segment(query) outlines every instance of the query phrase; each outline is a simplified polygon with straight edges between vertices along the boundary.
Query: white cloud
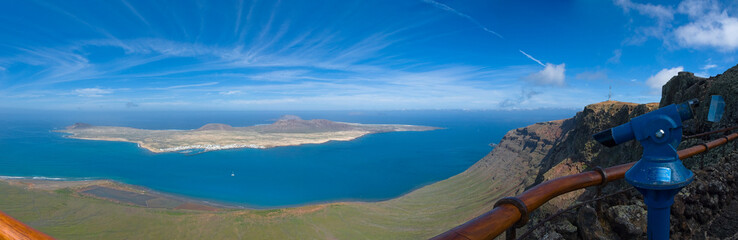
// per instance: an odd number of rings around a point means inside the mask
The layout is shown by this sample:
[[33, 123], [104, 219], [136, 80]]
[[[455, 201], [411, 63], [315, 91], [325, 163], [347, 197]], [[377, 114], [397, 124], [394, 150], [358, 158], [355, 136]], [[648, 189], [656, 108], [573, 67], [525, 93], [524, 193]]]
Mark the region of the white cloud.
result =
[[81, 89], [78, 89], [74, 90], [74, 93], [82, 97], [100, 97], [106, 94], [110, 94], [114, 92], [113, 91], [108, 89], [92, 88], [85, 88]]
[[708, 59], [706, 64], [703, 67], [699, 68], [703, 71], [699, 72], [696, 72], [695, 75], [701, 77], [707, 77], [711, 76], [711, 75], [708, 70], [718, 67], [716, 64], [713, 64], [711, 63], [712, 59]]
[[565, 78], [565, 65], [564, 63], [557, 65], [549, 63], [546, 63], [544, 69], [538, 72], [529, 75], [524, 78], [525, 80], [541, 85], [555, 85], [562, 86], [566, 83], [564, 82]]
[[215, 85], [219, 83], [220, 82], [205, 82], [207, 83], [190, 84], [180, 85], [176, 85], [167, 87], [159, 88], [152, 88], [157, 90], [176, 89], [184, 88], [201, 87]]
[[677, 10], [681, 13], [686, 14], [691, 17], [699, 17], [704, 14], [710, 12], [719, 12], [720, 8], [719, 4], [715, 1], [709, 0], [686, 0], [681, 2], [678, 6]]
[[646, 80], [646, 84], [650, 87], [655, 90], [661, 90], [662, 86], [667, 82], [673, 77], [677, 75], [677, 74], [685, 69], [681, 66], [677, 67], [676, 67], [668, 69], [667, 68], [663, 69], [654, 75], [650, 77]]
[[613, 51], [613, 56], [610, 58], [609, 58], [607, 62], [610, 63], [620, 63], [620, 59], [622, 55], [622, 51], [621, 49], [617, 49]]
[[219, 92], [219, 94], [224, 95], [232, 95], [239, 94], [242, 92], [239, 90], [232, 90], [230, 91], [225, 91]]
[[544, 64], [539, 60], [523, 51], [519, 50], [522, 54], [545, 68], [538, 72], [529, 75], [523, 78], [525, 80], [534, 83], [538, 85], [554, 85], [563, 86], [565, 78], [565, 64], [563, 63], [558, 65], [549, 63]]
[[680, 45], [687, 47], [713, 47], [725, 51], [729, 51], [738, 49], [738, 18], [729, 16], [727, 12], [717, 13], [713, 12], [699, 18], [693, 22], [675, 29], [675, 34]]
[[287, 82], [301, 79], [309, 72], [305, 70], [278, 70], [280, 71], [275, 71], [262, 73], [249, 76], [250, 79], [255, 80], [264, 81], [283, 82]]
[[671, 26], [675, 11], [670, 7], [660, 5], [648, 4], [634, 3], [629, 0], [614, 0], [615, 4], [623, 9], [626, 14], [632, 11], [634, 11], [641, 15], [643, 15], [655, 20], [655, 24], [638, 24], [638, 27], [634, 28], [635, 34], [632, 34], [625, 42], [629, 44], [636, 45], [641, 44], [651, 37], [657, 38], [661, 38], [666, 35]]
[[706, 70], [713, 69], [711, 68], [715, 68], [718, 66], [714, 64], [706, 64], [706, 65], [701, 68], [701, 69]]
[[625, 12], [629, 12], [630, 10], [634, 10], [638, 12], [643, 15], [658, 19], [660, 21], [669, 21], [673, 19], [674, 15], [674, 11], [670, 8], [663, 6], [659, 5], [647, 4], [634, 3], [629, 0], [616, 0], [615, 4], [621, 7]]
[[[680, 47], [691, 48], [715, 48], [721, 51], [732, 51], [738, 49], [738, 18], [731, 15], [731, 11], [726, 10], [718, 1], [710, 0], [684, 0], [675, 9], [669, 6], [634, 3], [629, 0], [615, 0], [615, 4], [620, 7], [627, 13], [631, 10], [635, 10], [640, 14], [654, 19], [657, 23], [652, 26], [644, 26], [636, 28], [636, 35], [628, 41], [632, 43], [641, 43], [649, 37], [662, 39], [665, 43], [676, 42]], [[685, 14], [689, 19], [688, 23], [679, 26], [673, 26], [675, 14]]]

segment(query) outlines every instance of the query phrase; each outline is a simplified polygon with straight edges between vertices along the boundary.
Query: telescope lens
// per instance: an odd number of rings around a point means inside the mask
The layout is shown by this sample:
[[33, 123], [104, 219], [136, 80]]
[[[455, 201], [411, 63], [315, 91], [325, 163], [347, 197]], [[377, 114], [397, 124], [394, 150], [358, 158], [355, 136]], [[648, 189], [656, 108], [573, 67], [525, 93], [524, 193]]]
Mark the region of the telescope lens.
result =
[[698, 106], [700, 101], [696, 99], [692, 99], [677, 105], [677, 109], [680, 115], [681, 121], [685, 121], [692, 118], [693, 116], [693, 112], [692, 108]]
[[593, 135], [593, 138], [600, 143], [608, 147], [612, 147], [617, 145], [617, 144], [614, 139], [612, 133], [612, 129], [609, 129], [602, 131]]

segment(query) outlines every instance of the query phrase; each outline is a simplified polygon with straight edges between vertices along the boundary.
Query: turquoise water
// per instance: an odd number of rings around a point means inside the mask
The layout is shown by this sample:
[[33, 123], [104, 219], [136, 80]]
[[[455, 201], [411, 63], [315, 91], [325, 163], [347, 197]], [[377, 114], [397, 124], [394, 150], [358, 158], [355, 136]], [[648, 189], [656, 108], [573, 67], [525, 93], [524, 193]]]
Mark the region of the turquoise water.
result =
[[[559, 110], [555, 111], [419, 111], [353, 112], [334, 111], [326, 112], [62, 112], [0, 111], [0, 176], [14, 176], [68, 179], [113, 179], [124, 183], [144, 186], [157, 191], [205, 200], [256, 208], [268, 208], [347, 200], [376, 201], [397, 197], [412, 190], [462, 172], [492, 150], [489, 144], [498, 142], [508, 130], [541, 121], [565, 118], [573, 115], [574, 111]], [[131, 143], [80, 140], [63, 138], [63, 134], [50, 131], [78, 122], [100, 125], [113, 125], [152, 129], [193, 129], [212, 122], [241, 126], [270, 123], [283, 114], [297, 114], [306, 119], [319, 118], [348, 122], [410, 124], [436, 126], [446, 129], [424, 132], [397, 132], [368, 135], [352, 141], [263, 149], [241, 149], [216, 151], [190, 155], [175, 153], [154, 154], [142, 149]]]

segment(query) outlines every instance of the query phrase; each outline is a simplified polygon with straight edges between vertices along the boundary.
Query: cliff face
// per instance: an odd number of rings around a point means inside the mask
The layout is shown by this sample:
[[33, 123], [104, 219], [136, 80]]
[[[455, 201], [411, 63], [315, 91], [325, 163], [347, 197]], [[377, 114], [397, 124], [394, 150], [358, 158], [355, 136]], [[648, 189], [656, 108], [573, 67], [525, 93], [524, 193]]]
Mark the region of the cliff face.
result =
[[[722, 74], [709, 78], [696, 77], [691, 73], [683, 72], [671, 79], [663, 88], [663, 95], [659, 107], [655, 104], [642, 105], [613, 102], [606, 102], [590, 105], [576, 115], [568, 126], [564, 126], [560, 137], [540, 161], [535, 183], [588, 170], [596, 166], [607, 167], [638, 160], [643, 150], [637, 142], [631, 142], [611, 148], [607, 148], [592, 140], [591, 134], [626, 122], [631, 118], [663, 106], [696, 98], [702, 102], [695, 110], [695, 118], [685, 122], [685, 135], [700, 133], [736, 125], [738, 121], [738, 97], [738, 69], [737, 65]], [[694, 182], [683, 189], [675, 199], [671, 217], [672, 239], [704, 239], [738, 237], [738, 199], [736, 193], [738, 179], [734, 173], [738, 170], [738, 143], [732, 142], [703, 154], [684, 160], [685, 165], [695, 172], [696, 178]], [[600, 205], [589, 205], [557, 218], [536, 231], [532, 239], [544, 238], [551, 239], [645, 239], [647, 210], [639, 193], [631, 191], [600, 201]], [[594, 198], [596, 187], [567, 194], [554, 199], [533, 213], [531, 224], [570, 205], [576, 201], [584, 201]], [[706, 121], [709, 107], [710, 95], [722, 95], [726, 101], [726, 108], [722, 121], [715, 123]], [[709, 136], [684, 140], [679, 148], [684, 148], [720, 137], [722, 133]], [[622, 180], [607, 184], [602, 193], [614, 192], [629, 186]]]
[[[592, 139], [591, 135], [601, 130], [625, 123], [631, 118], [658, 108], [657, 104], [637, 104], [612, 101], [608, 101], [587, 106], [573, 118], [536, 124], [522, 128], [509, 131], [491, 153], [468, 170], [472, 172], [477, 171], [489, 173], [492, 181], [506, 181], [506, 185], [512, 185], [530, 187], [547, 180], [592, 169], [597, 166], [605, 167], [638, 160], [642, 151], [641, 146], [633, 142], [624, 144], [615, 148], [606, 148]], [[585, 192], [583, 190], [564, 195], [551, 201], [540, 209], [544, 212], [554, 212], [567, 206]], [[526, 189], [519, 188], [510, 193], [517, 194]]]
[[[432, 198], [436, 206], [442, 206], [439, 211], [427, 214], [431, 219], [440, 217], [461, 223], [490, 210], [499, 198], [517, 195], [529, 187], [546, 180], [587, 170], [599, 165], [604, 167], [637, 160], [640, 155], [640, 146], [634, 143], [624, 144], [613, 149], [607, 148], [592, 140], [591, 135], [603, 129], [615, 126], [626, 122], [631, 118], [655, 109], [657, 104], [636, 104], [611, 101], [586, 106], [583, 111], [569, 119], [539, 123], [509, 131], [495, 148], [486, 156], [464, 172], [451, 178], [423, 188], [397, 199], [386, 202], [394, 208], [413, 213], [418, 202], [428, 201]], [[532, 217], [534, 221], [571, 204], [586, 192], [578, 191], [555, 199], [533, 213]], [[562, 232], [559, 236], [572, 237], [577, 236], [576, 220], [565, 219], [554, 228]], [[455, 225], [453, 223], [433, 230], [436, 234], [447, 230]], [[402, 215], [403, 221], [407, 221], [408, 216]], [[428, 212], [427, 208], [422, 211]]]
[[[613, 148], [607, 148], [592, 139], [592, 135], [602, 130], [628, 122], [632, 118], [643, 114], [658, 108], [657, 104], [639, 104], [610, 101], [588, 105], [571, 120], [571, 125], [564, 129], [563, 137], [558, 140], [542, 161], [536, 177], [536, 184], [562, 176], [568, 175], [590, 170], [596, 166], [607, 167], [638, 160], [642, 152], [641, 146], [635, 142], [626, 143]], [[554, 212], [566, 207], [583, 194], [585, 190], [581, 190], [558, 197], [541, 207], [542, 212]]]
[[508, 182], [497, 186], [513, 186], [518, 187], [512, 192], [516, 194], [524, 190], [521, 186], [527, 186], [534, 183], [541, 162], [565, 131], [571, 127], [572, 119], [538, 123], [525, 127], [512, 130], [507, 133], [493, 151], [467, 170], [464, 174], [473, 173], [482, 173], [488, 177], [491, 181], [508, 181], [513, 180], [515, 183]]

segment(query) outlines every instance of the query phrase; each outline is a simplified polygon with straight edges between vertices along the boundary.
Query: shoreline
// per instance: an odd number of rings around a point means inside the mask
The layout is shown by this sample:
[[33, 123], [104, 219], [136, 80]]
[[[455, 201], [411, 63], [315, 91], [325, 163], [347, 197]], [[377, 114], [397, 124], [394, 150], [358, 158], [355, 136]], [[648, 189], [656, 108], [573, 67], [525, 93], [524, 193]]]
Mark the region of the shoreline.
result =
[[332, 141], [352, 141], [367, 135], [377, 133], [364, 132], [357, 136], [353, 136], [340, 138], [322, 139], [314, 141], [306, 142], [288, 143], [276, 145], [245, 144], [233, 143], [235, 144], [209, 144], [205, 145], [201, 144], [180, 146], [164, 148], [156, 148], [148, 145], [141, 141], [136, 141], [120, 138], [101, 138], [79, 137], [72, 133], [57, 131], [58, 132], [69, 134], [67, 135], [61, 136], [65, 138], [83, 140], [98, 141], [121, 142], [136, 143], [139, 148], [145, 149], [153, 153], [180, 153], [181, 151], [194, 150], [203, 150], [199, 153], [222, 150], [242, 149], [246, 148], [253, 149], [266, 149], [278, 147], [299, 146], [309, 144], [323, 144]]
[[116, 180], [104, 178], [65, 178], [34, 176], [4, 176], [0, 175], [0, 181], [12, 185], [24, 187], [26, 190], [57, 191], [68, 189], [82, 197], [90, 197], [115, 203], [125, 205], [134, 205], [147, 208], [166, 209], [175, 210], [179, 209], [190, 210], [201, 210], [197, 209], [170, 207], [142, 206], [128, 203], [124, 201], [82, 193], [90, 187], [103, 187], [125, 192], [142, 194], [156, 196], [155, 198], [163, 198], [167, 200], [182, 202], [182, 204], [195, 204], [201, 206], [217, 208], [211, 211], [250, 210], [255, 211], [308, 208], [343, 205], [381, 203], [401, 198], [423, 188], [448, 179], [444, 179], [434, 182], [430, 182], [411, 189], [397, 196], [389, 198], [372, 200], [346, 199], [320, 201], [272, 207], [263, 207], [242, 203], [223, 201], [212, 199], [205, 199], [162, 191], [154, 190], [142, 185], [129, 184]]
[[[251, 209], [244, 206], [234, 205], [222, 202], [204, 200], [193, 197], [185, 196], [153, 190], [141, 185], [133, 185], [110, 179], [62, 178], [57, 178], [33, 176], [0, 176], [0, 181], [13, 186], [21, 187], [27, 190], [34, 190], [61, 193], [68, 193], [76, 195], [76, 197], [91, 197], [97, 199], [113, 202], [117, 204], [138, 206], [139, 207], [163, 209], [174, 209], [218, 211]], [[137, 204], [126, 197], [143, 198], [150, 200], [155, 200], [158, 204]], [[179, 208], [183, 206], [186, 208]]]
[[[76, 178], [64, 178], [33, 176], [0, 176], [0, 182], [30, 190], [53, 192], [66, 192], [67, 189], [79, 197], [90, 197], [123, 205], [130, 205], [147, 208], [158, 209], [183, 210], [226, 211], [241, 210], [264, 211], [286, 209], [310, 208], [340, 205], [374, 203], [382, 202], [398, 198], [423, 187], [427, 185], [420, 186], [400, 195], [396, 197], [374, 201], [345, 199], [333, 201], [322, 201], [300, 204], [270, 207], [261, 207], [243, 203], [239, 203], [209, 199], [204, 199], [155, 190], [149, 188], [141, 185], [134, 185], [110, 179]], [[98, 188], [106, 188], [104, 190], [108, 192], [113, 191], [124, 192], [127, 194], [136, 194], [150, 196], [150, 200], [161, 201], [168, 201], [180, 203], [175, 206], [151, 205], [149, 206], [131, 203], [123, 199], [87, 192]], [[213, 208], [206, 210], [202, 208]]]

